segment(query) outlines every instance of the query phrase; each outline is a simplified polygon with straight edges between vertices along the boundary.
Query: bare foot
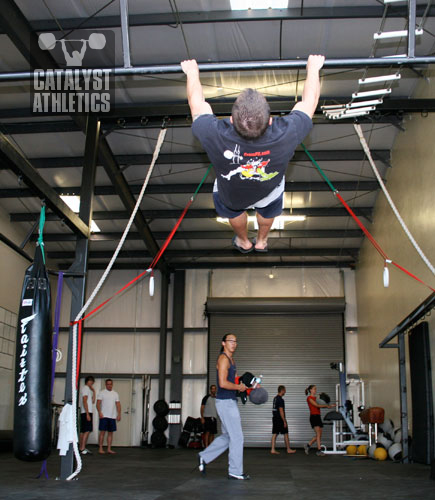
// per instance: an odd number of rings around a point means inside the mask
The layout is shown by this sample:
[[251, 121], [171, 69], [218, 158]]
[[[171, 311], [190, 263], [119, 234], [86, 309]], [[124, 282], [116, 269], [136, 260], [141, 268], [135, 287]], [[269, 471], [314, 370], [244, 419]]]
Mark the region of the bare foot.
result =
[[288, 448], [287, 453], [290, 454], [296, 453], [297, 450], [293, 449], [289, 449]]
[[108, 450], [107, 453], [110, 454], [115, 454], [117, 453], [112, 450]]
[[100, 449], [99, 452], [99, 454], [105, 454], [105, 451], [102, 449]]
[[271, 452], [269, 453], [273, 454], [277, 454], [277, 455], [281, 453], [275, 450], [271, 450]]

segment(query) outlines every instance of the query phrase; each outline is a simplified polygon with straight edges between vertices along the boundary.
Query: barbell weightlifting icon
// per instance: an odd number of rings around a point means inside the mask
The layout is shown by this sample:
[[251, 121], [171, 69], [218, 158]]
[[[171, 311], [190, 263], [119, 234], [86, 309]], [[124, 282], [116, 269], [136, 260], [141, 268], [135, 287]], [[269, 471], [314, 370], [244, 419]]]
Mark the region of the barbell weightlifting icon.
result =
[[[66, 41], [80, 41], [85, 43], [89, 43], [89, 48], [96, 50], [101, 50], [105, 47], [106, 41], [106, 36], [102, 33], [92, 33], [87, 40], [83, 39], [69, 39]], [[61, 42], [61, 40], [57, 40], [53, 33], [46, 32], [48, 33], [41, 33], [38, 38], [38, 43], [39, 47], [43, 50], [53, 50], [57, 42]]]

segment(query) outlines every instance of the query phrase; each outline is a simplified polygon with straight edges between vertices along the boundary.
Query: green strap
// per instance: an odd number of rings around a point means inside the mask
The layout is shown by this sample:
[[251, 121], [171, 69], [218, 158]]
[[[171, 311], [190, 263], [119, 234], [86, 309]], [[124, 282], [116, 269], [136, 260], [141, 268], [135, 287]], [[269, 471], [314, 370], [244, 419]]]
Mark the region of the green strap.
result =
[[42, 205], [41, 210], [39, 222], [39, 231], [38, 239], [37, 241], [41, 249], [44, 265], [45, 263], [44, 243], [43, 241], [43, 230], [45, 222], [45, 205]]
[[318, 170], [321, 175], [333, 192], [336, 192], [337, 190], [330, 181], [329, 179], [326, 175], [313, 157], [307, 149], [303, 143], [301, 143], [302, 146], [305, 152], [313, 164]]
[[210, 171], [213, 166], [214, 165], [210, 164], [205, 174], [197, 188], [191, 199], [193, 201], [200, 189], [202, 185], [206, 179]]

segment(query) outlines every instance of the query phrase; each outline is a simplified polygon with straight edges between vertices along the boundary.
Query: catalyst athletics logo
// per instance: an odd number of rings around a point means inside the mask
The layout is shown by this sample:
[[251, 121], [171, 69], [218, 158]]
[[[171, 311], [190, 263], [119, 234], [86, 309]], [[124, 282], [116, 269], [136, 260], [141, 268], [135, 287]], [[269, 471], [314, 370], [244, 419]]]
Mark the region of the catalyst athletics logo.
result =
[[39, 35], [37, 46], [30, 49], [36, 51], [46, 51], [53, 58], [53, 69], [35, 69], [31, 94], [31, 107], [34, 114], [64, 114], [87, 113], [109, 114], [114, 106], [114, 86], [110, 78], [111, 70], [114, 66], [114, 59], [115, 53], [114, 46], [115, 36], [112, 30], [106, 30], [99, 32], [92, 32], [88, 30], [75, 30], [65, 36], [60, 33], [43, 32]]

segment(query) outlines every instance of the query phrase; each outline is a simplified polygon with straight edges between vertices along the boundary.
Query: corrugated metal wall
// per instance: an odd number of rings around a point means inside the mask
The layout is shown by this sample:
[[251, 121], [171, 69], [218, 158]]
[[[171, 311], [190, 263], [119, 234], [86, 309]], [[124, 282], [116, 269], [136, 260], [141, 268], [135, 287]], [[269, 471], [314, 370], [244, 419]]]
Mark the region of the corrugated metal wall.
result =
[[[272, 423], [272, 401], [280, 384], [285, 385], [287, 390], [285, 398], [291, 445], [300, 446], [314, 435], [309, 423], [309, 414], [304, 391], [309, 384], [316, 384], [319, 392], [326, 392], [335, 400], [335, 387], [338, 382], [338, 372], [330, 369], [330, 362], [343, 360], [344, 347], [343, 342], [343, 314], [333, 307], [331, 312], [316, 312], [315, 303], [311, 312], [298, 313], [293, 311], [284, 314], [280, 303], [280, 313], [273, 313], [273, 308], [269, 302], [269, 307], [263, 308], [259, 305], [256, 313], [243, 314], [242, 307], [239, 313], [221, 311], [210, 313], [209, 330], [209, 371], [210, 383], [215, 383], [216, 361], [221, 345], [221, 339], [224, 334], [231, 332], [237, 335], [238, 346], [235, 356], [239, 376], [248, 370], [256, 375], [263, 375], [263, 387], [269, 391], [269, 400], [265, 405], [256, 406], [249, 402], [244, 407], [239, 401], [246, 446], [269, 446], [271, 437]], [[325, 426], [323, 443], [330, 445], [332, 440], [330, 426]], [[232, 307], [233, 311], [238, 299], [232, 299]], [[342, 310], [345, 305], [341, 298], [336, 304], [342, 303]]]

